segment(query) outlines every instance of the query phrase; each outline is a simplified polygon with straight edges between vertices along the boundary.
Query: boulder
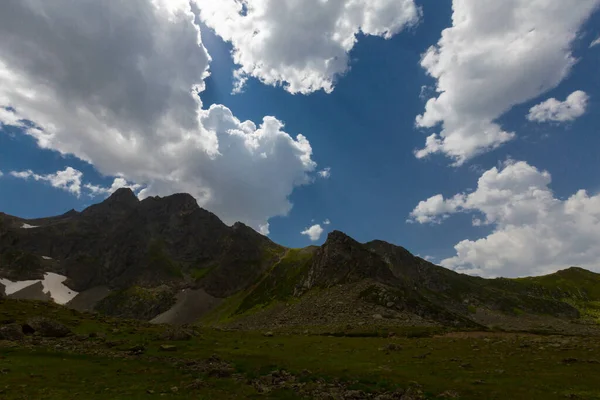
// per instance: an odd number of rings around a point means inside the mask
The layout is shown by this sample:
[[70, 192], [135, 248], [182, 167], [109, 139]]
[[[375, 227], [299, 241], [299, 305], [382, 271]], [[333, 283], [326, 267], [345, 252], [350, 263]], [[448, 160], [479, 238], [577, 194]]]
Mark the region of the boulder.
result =
[[23, 327], [23, 331], [27, 331], [39, 335], [43, 337], [48, 337], [59, 338], [68, 336], [72, 334], [71, 330], [63, 324], [57, 321], [43, 317], [36, 317], [28, 320], [26, 324]]
[[15, 323], [6, 325], [0, 327], [0, 340], [17, 341], [21, 340], [25, 337], [21, 326]]

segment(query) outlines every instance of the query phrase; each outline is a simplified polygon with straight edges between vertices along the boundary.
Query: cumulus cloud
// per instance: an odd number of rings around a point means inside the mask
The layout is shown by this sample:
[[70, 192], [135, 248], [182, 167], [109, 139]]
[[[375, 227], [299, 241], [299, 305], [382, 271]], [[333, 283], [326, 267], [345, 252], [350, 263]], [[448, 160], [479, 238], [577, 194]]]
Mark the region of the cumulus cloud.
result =
[[600, 45], [600, 37], [597, 38], [593, 41], [591, 43], [589, 47], [591, 48], [595, 46]]
[[447, 218], [450, 213], [454, 212], [457, 208], [457, 203], [461, 202], [460, 196], [456, 198], [446, 200], [441, 194], [438, 194], [427, 199], [427, 200], [419, 202], [416, 208], [411, 212], [409, 220], [406, 222], [430, 223], [440, 223], [443, 219]]
[[24, 121], [22, 121], [12, 109], [0, 106], [0, 129], [3, 126], [26, 127]]
[[474, 214], [474, 225], [490, 225], [493, 229], [492, 233], [477, 240], [462, 240], [455, 246], [456, 256], [442, 260], [441, 265], [463, 272], [485, 276], [518, 276], [544, 274], [575, 265], [594, 270], [600, 271], [600, 195], [591, 195], [581, 189], [564, 201], [556, 197], [550, 189], [551, 177], [547, 171], [542, 171], [524, 162], [508, 161], [501, 169], [493, 168], [485, 172], [479, 179], [477, 189], [471, 193], [461, 193], [447, 199], [440, 195], [420, 203], [411, 214], [412, 219], [421, 223], [434, 222], [451, 214], [462, 212]]
[[429, 75], [437, 80], [436, 87], [438, 94], [427, 101], [424, 113], [416, 117], [416, 126], [423, 128], [433, 128], [441, 124], [441, 131], [428, 137], [424, 148], [415, 152], [416, 157], [422, 158], [434, 153], [441, 153], [453, 159], [457, 166], [479, 154], [496, 148], [516, 137], [514, 132], [505, 131], [495, 120], [514, 106], [534, 98], [558, 85], [571, 70], [576, 61], [571, 52], [571, 46], [582, 24], [600, 4], [600, 0], [579, 0], [576, 7], [562, 0], [509, 0], [503, 1], [453, 0], [452, 27], [444, 30], [438, 43], [427, 50], [421, 60], [421, 65]]
[[315, 224], [301, 232], [302, 235], [304, 235], [308, 236], [310, 240], [314, 242], [319, 240], [324, 230], [319, 224]]
[[187, 0], [76, 1], [62, 0], [47, 1], [25, 0], [4, 2], [0, 16], [0, 119], [5, 124], [17, 126], [36, 139], [39, 146], [75, 156], [91, 163], [105, 176], [116, 176], [145, 187], [139, 196], [166, 195], [175, 192], [191, 192], [200, 205], [214, 212], [228, 223], [241, 221], [264, 232], [269, 217], [287, 214], [292, 206], [287, 198], [296, 186], [310, 183], [316, 166], [308, 139], [302, 135], [292, 137], [276, 117], [266, 116], [259, 125], [249, 121], [239, 121], [225, 105], [214, 105], [205, 110], [201, 100], [205, 79], [209, 74], [210, 58], [202, 43], [199, 29], [194, 23], [195, 17]]
[[322, 170], [318, 172], [318, 175], [322, 178], [326, 179], [330, 177], [331, 175], [331, 168], [329, 167], [327, 167]]
[[330, 225], [331, 223], [329, 219], [325, 219], [323, 222], [323, 225]]
[[22, 171], [15, 171], [9, 172], [13, 177], [26, 180], [31, 179], [38, 181], [48, 182], [53, 187], [67, 191], [79, 197], [81, 193], [81, 183], [83, 175], [82, 172], [71, 167], [67, 167], [65, 170], [59, 171], [53, 174], [38, 175], [30, 170]]
[[288, 92], [305, 94], [320, 90], [329, 93], [333, 91], [336, 79], [349, 69], [349, 54], [356, 42], [358, 34], [379, 36], [388, 39], [404, 29], [417, 24], [420, 18], [420, 10], [412, 0], [242, 0], [193, 0], [198, 7], [200, 19], [223, 39], [233, 45], [233, 61], [241, 67], [233, 74], [236, 80], [234, 91], [240, 91], [248, 77], [254, 77], [269, 85], [283, 85]]
[[89, 192], [90, 197], [94, 197], [102, 195], [108, 195], [113, 193], [117, 190], [121, 188], [129, 188], [134, 191], [138, 191], [142, 186], [138, 184], [127, 182], [127, 180], [121, 177], [116, 177], [110, 187], [104, 187], [88, 183], [83, 185]]
[[559, 122], [563, 122], [575, 120], [585, 113], [589, 97], [584, 91], [575, 91], [567, 97], [565, 101], [560, 101], [554, 98], [551, 98], [539, 104], [532, 107], [529, 112], [527, 119], [531, 121], [542, 122], [554, 121]]

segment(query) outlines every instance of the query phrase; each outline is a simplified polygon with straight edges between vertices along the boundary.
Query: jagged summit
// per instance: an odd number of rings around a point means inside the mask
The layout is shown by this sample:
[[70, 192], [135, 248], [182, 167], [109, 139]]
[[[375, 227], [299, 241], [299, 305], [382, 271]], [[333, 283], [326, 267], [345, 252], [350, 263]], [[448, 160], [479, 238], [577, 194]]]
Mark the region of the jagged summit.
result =
[[59, 216], [62, 217], [70, 217], [75, 216], [80, 213], [74, 209], [72, 209]]
[[118, 189], [109, 196], [104, 202], [122, 202], [120, 201], [127, 202], [137, 202], [138, 199], [134, 192], [131, 188], [126, 187]]
[[155, 196], [144, 199], [141, 203], [141, 208], [148, 210], [151, 209], [158, 213], [168, 213], [182, 215], [187, 215], [195, 211], [202, 210], [203, 213], [212, 214], [207, 211], [200, 208], [195, 198], [189, 194], [183, 193], [178, 193], [163, 197]]
[[358, 244], [358, 242], [351, 237], [346, 234], [345, 233], [338, 230], [334, 230], [329, 233], [328, 233], [325, 243], [324, 241], [324, 246], [333, 244], [350, 243], [354, 243]]

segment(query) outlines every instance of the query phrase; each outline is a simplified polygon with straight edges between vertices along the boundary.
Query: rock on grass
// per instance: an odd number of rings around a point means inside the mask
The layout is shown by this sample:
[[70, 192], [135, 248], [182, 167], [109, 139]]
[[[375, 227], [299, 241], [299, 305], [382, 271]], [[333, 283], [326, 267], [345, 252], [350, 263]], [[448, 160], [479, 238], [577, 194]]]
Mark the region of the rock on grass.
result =
[[39, 335], [43, 337], [50, 337], [59, 338], [68, 336], [72, 334], [71, 330], [60, 322], [43, 317], [36, 317], [28, 320], [24, 327], [29, 331]]
[[24, 334], [21, 326], [17, 324], [13, 323], [0, 327], [0, 340], [19, 341], [23, 339], [25, 335]]

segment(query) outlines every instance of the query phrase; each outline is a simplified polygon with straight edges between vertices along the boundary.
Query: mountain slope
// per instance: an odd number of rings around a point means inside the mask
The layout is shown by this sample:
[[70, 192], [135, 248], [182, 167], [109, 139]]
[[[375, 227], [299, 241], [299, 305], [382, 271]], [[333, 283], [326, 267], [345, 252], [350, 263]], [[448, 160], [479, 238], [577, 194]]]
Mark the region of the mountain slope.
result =
[[[297, 249], [285, 249], [240, 222], [228, 227], [213, 214], [199, 207], [192, 196], [183, 194], [139, 200], [130, 189], [120, 189], [107, 199], [80, 212], [72, 211], [56, 217], [26, 220], [0, 213], [0, 277], [11, 281], [40, 280], [47, 271], [62, 274], [68, 287], [80, 293], [70, 304], [81, 310], [95, 310], [112, 315], [165, 322], [190, 323], [200, 317], [204, 323], [244, 327], [329, 325], [333, 324], [380, 325], [441, 325], [470, 328], [517, 323], [530, 319], [552, 324], [573, 320], [598, 318], [600, 295], [600, 275], [576, 267], [543, 277], [516, 279], [484, 279], [460, 274], [432, 264], [412, 254], [404, 248], [381, 241], [360, 243], [339, 231], [332, 231], [323, 245]], [[19, 294], [35, 293], [39, 298], [40, 292], [32, 288]]]
[[[191, 195], [179, 194], [163, 198], [152, 197], [139, 201], [130, 189], [119, 189], [108, 199], [79, 213], [73, 211], [57, 217], [29, 220], [24, 220], [4, 214], [0, 215], [0, 275], [12, 280], [40, 279], [47, 270], [63, 274], [69, 278], [66, 284], [74, 290], [82, 292], [98, 286], [108, 286], [115, 291], [124, 291], [135, 286], [148, 288], [163, 285], [176, 288], [180, 286], [202, 286], [211, 295], [225, 297], [242, 289], [255, 280], [283, 249], [240, 222], [229, 228], [213, 214], [200, 208]], [[195, 279], [202, 275], [201, 285]]]

